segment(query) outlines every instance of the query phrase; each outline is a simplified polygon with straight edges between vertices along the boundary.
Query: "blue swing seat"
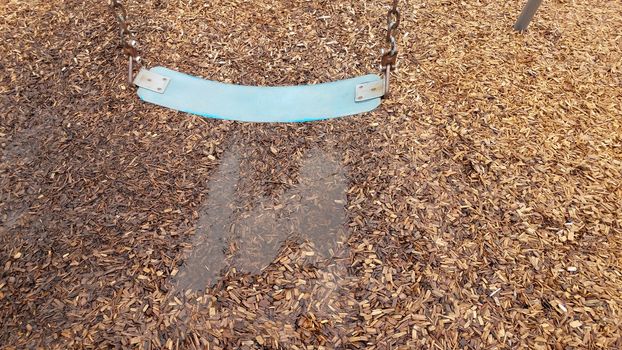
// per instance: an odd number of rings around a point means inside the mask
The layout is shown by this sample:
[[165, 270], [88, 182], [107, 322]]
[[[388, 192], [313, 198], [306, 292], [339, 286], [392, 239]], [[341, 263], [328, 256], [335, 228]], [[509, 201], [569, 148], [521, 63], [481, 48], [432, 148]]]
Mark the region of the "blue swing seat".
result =
[[139, 87], [138, 95], [144, 101], [176, 110], [211, 118], [251, 122], [304, 122], [341, 117], [371, 111], [380, 105], [380, 96], [360, 101], [363, 97], [357, 96], [357, 88], [362, 89], [361, 84], [378, 82], [382, 80], [379, 76], [372, 74], [349, 79], [326, 83], [311, 85], [270, 87], [245, 86], [216, 82], [192, 76], [162, 67], [154, 67], [148, 71], [157, 74], [167, 81], [167, 85], [158, 90]]

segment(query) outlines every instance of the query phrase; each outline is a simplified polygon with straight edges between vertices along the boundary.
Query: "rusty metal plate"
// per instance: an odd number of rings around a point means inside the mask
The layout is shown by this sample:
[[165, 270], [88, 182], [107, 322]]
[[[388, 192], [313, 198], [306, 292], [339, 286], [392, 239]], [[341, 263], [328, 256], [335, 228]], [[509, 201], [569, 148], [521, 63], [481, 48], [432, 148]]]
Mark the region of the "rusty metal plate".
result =
[[385, 94], [384, 89], [384, 79], [374, 81], [360, 84], [356, 85], [356, 91], [355, 98], [356, 102], [361, 102], [382, 97]]
[[134, 80], [134, 84], [141, 88], [149, 90], [158, 93], [163, 94], [168, 86], [171, 80], [170, 78], [156, 73], [147, 69], [141, 68]]

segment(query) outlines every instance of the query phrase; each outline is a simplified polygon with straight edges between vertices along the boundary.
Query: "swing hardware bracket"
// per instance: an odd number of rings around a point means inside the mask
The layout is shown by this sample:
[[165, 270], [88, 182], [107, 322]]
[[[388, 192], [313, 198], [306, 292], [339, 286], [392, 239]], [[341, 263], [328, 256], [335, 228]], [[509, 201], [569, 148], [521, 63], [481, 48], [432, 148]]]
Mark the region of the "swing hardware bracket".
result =
[[163, 94], [165, 91], [171, 79], [162, 75], [153, 72], [145, 68], [141, 68], [132, 82], [137, 86], [157, 93]]
[[366, 83], [360, 84], [356, 86], [355, 101], [357, 102], [361, 102], [381, 97], [385, 95], [385, 80], [383, 79], [378, 80]]

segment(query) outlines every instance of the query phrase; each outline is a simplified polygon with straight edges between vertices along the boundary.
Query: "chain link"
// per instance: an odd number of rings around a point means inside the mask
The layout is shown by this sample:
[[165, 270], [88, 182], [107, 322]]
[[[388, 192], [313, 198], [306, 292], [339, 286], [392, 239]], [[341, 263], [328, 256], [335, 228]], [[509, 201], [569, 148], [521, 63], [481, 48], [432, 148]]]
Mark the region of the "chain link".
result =
[[381, 58], [381, 66], [384, 73], [384, 97], [387, 97], [389, 93], [390, 77], [391, 69], [396, 65], [398, 52], [397, 43], [394, 33], [398, 28], [400, 23], [401, 17], [398, 8], [398, 0], [393, 0], [392, 6], [387, 15], [387, 30], [386, 43], [390, 45], [388, 50], [383, 50], [383, 54]]
[[395, 37], [395, 32], [398, 28], [400, 23], [401, 18], [400, 13], [397, 7], [398, 5], [398, 0], [393, 0], [392, 7], [387, 14], [387, 30], [386, 43], [389, 44], [389, 49], [384, 52], [381, 59], [381, 64], [383, 68], [390, 66], [395, 66], [397, 59], [398, 50], [397, 45], [397, 41]]
[[132, 85], [134, 78], [134, 74], [135, 66], [139, 66], [141, 64], [142, 60], [139, 54], [138, 47], [138, 43], [133, 34], [129, 29], [127, 22], [127, 13], [125, 8], [120, 0], [110, 0], [111, 9], [116, 20], [119, 26], [120, 40], [120, 46], [123, 52], [128, 58], [128, 82]]

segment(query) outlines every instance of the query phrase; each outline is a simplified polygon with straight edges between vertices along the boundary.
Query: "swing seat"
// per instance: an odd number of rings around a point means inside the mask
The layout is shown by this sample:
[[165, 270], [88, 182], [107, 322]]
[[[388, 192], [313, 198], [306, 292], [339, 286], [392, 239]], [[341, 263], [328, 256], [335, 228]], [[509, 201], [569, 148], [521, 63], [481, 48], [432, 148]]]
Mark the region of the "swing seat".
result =
[[373, 74], [333, 82], [311, 85], [270, 87], [248, 86], [221, 83], [192, 76], [162, 67], [155, 67], [148, 70], [141, 70], [134, 81], [139, 86], [138, 95], [144, 101], [176, 110], [211, 118], [251, 122], [303, 122], [341, 117], [371, 111], [379, 106], [383, 79]]

